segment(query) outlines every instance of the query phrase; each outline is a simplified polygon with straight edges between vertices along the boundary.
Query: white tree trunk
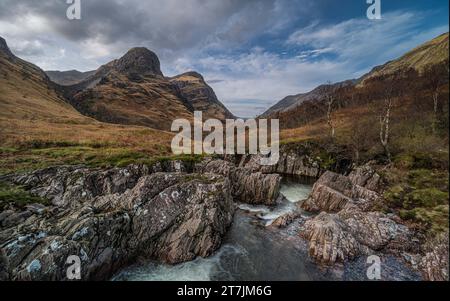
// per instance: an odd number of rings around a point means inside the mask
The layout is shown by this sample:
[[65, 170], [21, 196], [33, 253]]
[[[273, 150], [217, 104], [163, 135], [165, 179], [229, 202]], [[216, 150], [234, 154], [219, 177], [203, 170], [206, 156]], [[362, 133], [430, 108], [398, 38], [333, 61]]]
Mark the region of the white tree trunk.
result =
[[438, 105], [439, 93], [437, 89], [436, 89], [433, 94], [433, 114], [432, 130], [433, 134], [436, 134], [437, 129], [438, 117], [437, 110], [438, 112]]
[[389, 97], [385, 99], [384, 115], [380, 117], [380, 141], [382, 145], [387, 156], [389, 162], [391, 162], [391, 154], [389, 150], [389, 145], [390, 116], [392, 105], [392, 101], [391, 97]]
[[330, 129], [330, 135], [333, 140], [335, 136], [335, 130], [332, 118], [332, 112], [334, 100], [335, 99], [331, 96], [329, 96], [327, 102], [328, 107], [327, 112], [327, 123]]

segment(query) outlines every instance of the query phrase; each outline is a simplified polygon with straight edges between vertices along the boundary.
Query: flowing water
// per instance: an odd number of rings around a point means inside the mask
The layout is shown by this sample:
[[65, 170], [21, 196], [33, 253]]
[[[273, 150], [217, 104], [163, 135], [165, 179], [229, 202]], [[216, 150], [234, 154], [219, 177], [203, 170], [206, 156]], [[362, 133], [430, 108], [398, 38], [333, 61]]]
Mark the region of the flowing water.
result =
[[[289, 180], [284, 180], [281, 187], [281, 193], [286, 197], [280, 204], [273, 208], [265, 206], [256, 206], [241, 204], [235, 215], [233, 223], [225, 238], [222, 246], [214, 255], [208, 258], [198, 258], [192, 261], [176, 265], [163, 264], [152, 261], [133, 265], [123, 270], [116, 275], [112, 280], [145, 281], [165, 280], [170, 281], [231, 280], [260, 280], [264, 281], [291, 280], [365, 280], [368, 266], [365, 262], [366, 258], [362, 257], [350, 263], [343, 265], [336, 265], [332, 268], [324, 268], [314, 263], [307, 254], [307, 244], [294, 231], [274, 229], [265, 227], [278, 217], [296, 209], [296, 203], [305, 199], [311, 190], [312, 185], [299, 183]], [[418, 280], [419, 276], [408, 269], [397, 258], [383, 255], [382, 261], [387, 267], [381, 270], [383, 279], [392, 280]]]

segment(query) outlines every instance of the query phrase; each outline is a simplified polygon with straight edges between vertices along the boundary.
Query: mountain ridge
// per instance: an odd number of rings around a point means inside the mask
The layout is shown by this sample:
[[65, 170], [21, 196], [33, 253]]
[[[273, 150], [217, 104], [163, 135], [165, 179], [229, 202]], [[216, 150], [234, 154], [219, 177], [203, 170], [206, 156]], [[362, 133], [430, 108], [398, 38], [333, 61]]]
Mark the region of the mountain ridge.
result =
[[67, 86], [74, 85], [84, 80], [95, 73], [95, 70], [91, 71], [81, 72], [77, 70], [73, 69], [73, 70], [62, 71], [54, 70], [46, 70], [45, 73], [49, 76], [50, 80], [61, 86]]
[[341, 87], [350, 86], [355, 84], [358, 81], [353, 79], [352, 80], [348, 80], [331, 84], [324, 84], [320, 85], [312, 90], [308, 92], [295, 95], [287, 96], [264, 112], [260, 117], [267, 117], [273, 114], [280, 112], [284, 112], [293, 109], [298, 106], [307, 101], [311, 101], [324, 98], [327, 94], [332, 91]]
[[119, 125], [101, 122], [93, 118], [83, 115], [72, 106], [63, 96], [59, 86], [51, 81], [44, 71], [38, 67], [13, 55], [5, 43], [0, 40], [0, 106], [0, 137], [2, 158], [0, 172], [16, 170], [19, 162], [23, 168], [33, 168], [48, 164], [61, 164], [61, 158], [71, 157], [72, 162], [84, 162], [90, 164], [103, 164], [104, 160], [126, 159], [131, 156], [136, 156], [137, 150], [141, 151], [141, 157], [151, 154], [162, 155], [167, 154], [170, 144], [172, 133], [144, 127]]
[[[391, 75], [397, 72], [406, 72], [412, 69], [416, 71], [420, 74], [429, 66], [441, 63], [448, 58], [449, 44], [449, 32], [440, 35], [422, 44], [407, 52], [399, 58], [389, 61], [382, 65], [376, 66], [369, 72], [357, 79], [342, 81], [332, 85], [337, 88], [340, 84], [347, 83], [356, 87], [362, 87], [368, 81], [378, 77]], [[294, 109], [306, 101], [322, 100], [326, 95], [326, 89], [321, 90], [325, 93], [320, 93], [320, 89], [328, 85], [321, 85], [308, 92], [285, 97], [263, 113], [260, 117], [271, 118], [274, 114], [286, 112]]]
[[[165, 77], [160, 68], [160, 61], [155, 53], [145, 47], [137, 47], [129, 49], [122, 57], [101, 66], [96, 70], [85, 73], [75, 71], [75, 77], [72, 71], [58, 73], [57, 75], [60, 79], [65, 77], [71, 79], [78, 77], [78, 81], [74, 81], [72, 85], [63, 85], [62, 79], [58, 81], [65, 96], [72, 105], [83, 114], [105, 122], [134, 125], [141, 125], [163, 130], [170, 130], [171, 124], [174, 119], [183, 118], [192, 119], [194, 110], [203, 111], [205, 118], [215, 118], [222, 120], [229, 118], [234, 118], [233, 114], [220, 102], [212, 88], [207, 84], [202, 75], [195, 71], [191, 71], [172, 77]], [[50, 72], [49, 76], [55, 77], [55, 72]]]

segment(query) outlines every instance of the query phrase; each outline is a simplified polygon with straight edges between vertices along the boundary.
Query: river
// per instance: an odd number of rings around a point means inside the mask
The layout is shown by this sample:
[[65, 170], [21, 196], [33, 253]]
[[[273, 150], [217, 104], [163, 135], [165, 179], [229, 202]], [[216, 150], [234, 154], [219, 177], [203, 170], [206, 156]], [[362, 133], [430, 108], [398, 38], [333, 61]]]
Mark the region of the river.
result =
[[[119, 281], [198, 281], [206, 280], [264, 281], [333, 280], [367, 280], [366, 271], [369, 266], [366, 262], [366, 257], [361, 257], [354, 261], [344, 264], [337, 264], [330, 268], [323, 267], [314, 263], [307, 254], [307, 243], [294, 232], [295, 224], [283, 230], [274, 229], [265, 227], [278, 217], [296, 209], [296, 203], [305, 199], [311, 190], [312, 185], [290, 180], [283, 180], [281, 187], [281, 193], [286, 197], [282, 203], [273, 208], [241, 204], [235, 215], [233, 223], [223, 242], [221, 248], [212, 256], [208, 258], [198, 258], [192, 261], [175, 265], [162, 264], [153, 261], [138, 263], [119, 272], [113, 279]], [[420, 280], [420, 277], [395, 257], [379, 254], [383, 263], [381, 271], [383, 280]]]

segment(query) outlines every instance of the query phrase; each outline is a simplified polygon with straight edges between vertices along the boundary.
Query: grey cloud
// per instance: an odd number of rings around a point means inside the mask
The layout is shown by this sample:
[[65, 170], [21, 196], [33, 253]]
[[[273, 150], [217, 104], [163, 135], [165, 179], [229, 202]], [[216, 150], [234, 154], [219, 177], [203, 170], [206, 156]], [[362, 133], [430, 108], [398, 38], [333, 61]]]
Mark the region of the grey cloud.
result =
[[73, 42], [83, 42], [94, 40], [111, 48], [115, 52], [122, 51], [131, 44], [147, 46], [158, 52], [172, 54], [188, 50], [192, 48], [201, 49], [209, 47], [221, 47], [242, 43], [257, 34], [278, 26], [290, 18], [296, 16], [296, 11], [290, 8], [292, 4], [302, 0], [249, 0], [245, 1], [235, 0], [208, 1], [204, 0], [179, 0], [151, 1], [131, 0], [127, 1], [119, 0], [82, 0], [82, 21], [70, 21], [66, 19], [65, 12], [68, 6], [64, 0], [42, 0], [38, 1], [28, 0], [3, 0], [0, 4], [0, 18], [14, 23], [20, 16], [30, 14], [37, 15], [46, 19], [56, 33]]

